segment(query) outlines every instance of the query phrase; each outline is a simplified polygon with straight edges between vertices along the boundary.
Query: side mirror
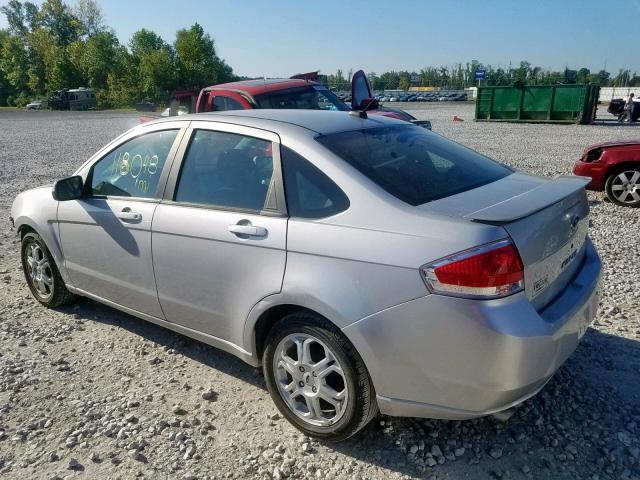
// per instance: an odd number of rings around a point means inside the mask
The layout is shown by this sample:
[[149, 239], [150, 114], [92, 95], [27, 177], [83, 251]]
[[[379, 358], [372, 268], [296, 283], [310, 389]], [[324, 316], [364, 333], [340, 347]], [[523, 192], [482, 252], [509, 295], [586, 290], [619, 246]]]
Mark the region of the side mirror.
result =
[[84, 194], [84, 188], [83, 181], [81, 176], [71, 176], [57, 181], [54, 185], [52, 194], [54, 199], [58, 201], [64, 201], [82, 198]]
[[358, 110], [362, 111], [366, 111], [375, 110], [379, 108], [379, 103], [377, 99], [373, 98], [364, 98], [356, 108]]

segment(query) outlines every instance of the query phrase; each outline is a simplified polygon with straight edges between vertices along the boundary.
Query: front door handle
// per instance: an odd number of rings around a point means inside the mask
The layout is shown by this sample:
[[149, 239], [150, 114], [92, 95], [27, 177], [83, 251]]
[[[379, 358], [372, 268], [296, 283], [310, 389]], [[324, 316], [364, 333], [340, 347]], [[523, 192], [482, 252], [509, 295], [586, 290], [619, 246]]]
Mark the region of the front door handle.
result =
[[131, 211], [131, 209], [127, 207], [126, 207], [121, 211], [116, 213], [116, 215], [119, 219], [132, 222], [139, 222], [142, 220], [142, 216], [140, 213]]
[[265, 237], [267, 234], [267, 229], [263, 227], [244, 224], [236, 224], [228, 226], [228, 231], [239, 236]]

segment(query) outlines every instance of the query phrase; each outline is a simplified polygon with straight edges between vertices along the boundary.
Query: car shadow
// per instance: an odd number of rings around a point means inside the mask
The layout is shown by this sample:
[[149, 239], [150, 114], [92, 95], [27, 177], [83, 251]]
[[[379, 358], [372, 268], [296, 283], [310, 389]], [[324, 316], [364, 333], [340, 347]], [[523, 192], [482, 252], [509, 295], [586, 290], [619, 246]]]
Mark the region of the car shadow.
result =
[[140, 252], [138, 243], [131, 232], [120, 219], [117, 218], [106, 199], [98, 198], [80, 199], [78, 203], [99, 227], [120, 247], [130, 255], [136, 257], [140, 257]]
[[87, 298], [79, 298], [76, 303], [56, 308], [61, 312], [74, 315], [80, 319], [97, 322], [123, 329], [168, 349], [172, 349], [177, 353], [257, 387], [267, 389], [258, 369], [249, 365], [235, 356], [224, 351], [155, 324], [138, 318]]
[[[640, 341], [603, 333], [591, 328], [582, 340], [580, 346], [540, 393], [517, 408], [511, 418], [504, 422], [492, 417], [461, 421], [453, 421], [410, 418], [396, 418], [379, 415], [360, 433], [341, 443], [322, 443], [327, 449], [373, 466], [417, 478], [527, 479], [590, 478], [593, 472], [601, 472], [601, 478], [621, 478], [615, 474], [625, 466], [619, 466], [610, 477], [602, 473], [606, 465], [602, 465], [603, 447], [611, 455], [625, 455], [631, 445], [639, 447], [640, 413]], [[254, 386], [266, 389], [260, 371], [232, 355], [156, 325], [87, 299], [81, 299], [77, 304], [58, 308], [61, 312], [72, 314], [79, 318], [121, 328]], [[568, 444], [577, 447], [578, 453], [567, 463], [558, 462], [560, 457], [566, 462]]]
[[640, 121], [632, 122], [631, 123], [627, 122], [620, 122], [613, 118], [611, 119], [596, 119], [591, 125], [597, 126], [614, 127], [632, 128], [636, 127], [640, 127]]

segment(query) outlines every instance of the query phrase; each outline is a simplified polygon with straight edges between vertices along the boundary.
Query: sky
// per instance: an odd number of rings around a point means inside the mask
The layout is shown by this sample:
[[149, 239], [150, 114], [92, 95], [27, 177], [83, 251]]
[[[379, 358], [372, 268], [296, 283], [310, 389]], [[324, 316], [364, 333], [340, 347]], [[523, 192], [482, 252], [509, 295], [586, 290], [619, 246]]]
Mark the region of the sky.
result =
[[[326, 0], [322, 1], [292, 0], [178, 0], [98, 0], [104, 12], [106, 24], [114, 30], [121, 42], [128, 43], [132, 33], [141, 28], [151, 29], [172, 43], [176, 31], [198, 22], [214, 39], [218, 56], [224, 59], [238, 75], [275, 77], [316, 70], [329, 74], [341, 69], [345, 74], [351, 69], [379, 73], [391, 70], [417, 71], [426, 66], [447, 66], [476, 59], [485, 64], [504, 67], [526, 60], [536, 66], [557, 70], [586, 67], [594, 71], [605, 69], [614, 73], [623, 68], [640, 73], [640, 54], [637, 25], [640, 18], [640, 0], [467, 0], [403, 0], [390, 1], [362, 0]], [[6, 27], [6, 19], [0, 14], [0, 28]], [[76, 0], [65, 0], [72, 6]]]

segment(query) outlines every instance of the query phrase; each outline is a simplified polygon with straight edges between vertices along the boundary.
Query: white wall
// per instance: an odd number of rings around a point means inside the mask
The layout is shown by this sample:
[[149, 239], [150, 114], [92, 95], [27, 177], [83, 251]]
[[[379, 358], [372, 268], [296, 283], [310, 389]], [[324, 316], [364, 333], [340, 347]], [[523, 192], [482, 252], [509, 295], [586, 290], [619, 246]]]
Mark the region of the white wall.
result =
[[607, 103], [611, 100], [615, 98], [621, 98], [626, 99], [629, 95], [629, 93], [634, 93], [637, 98], [640, 94], [640, 87], [601, 87], [599, 97], [599, 102]]

